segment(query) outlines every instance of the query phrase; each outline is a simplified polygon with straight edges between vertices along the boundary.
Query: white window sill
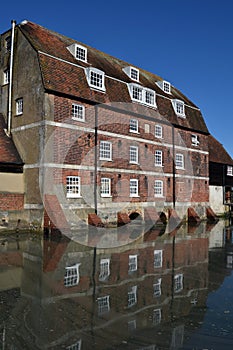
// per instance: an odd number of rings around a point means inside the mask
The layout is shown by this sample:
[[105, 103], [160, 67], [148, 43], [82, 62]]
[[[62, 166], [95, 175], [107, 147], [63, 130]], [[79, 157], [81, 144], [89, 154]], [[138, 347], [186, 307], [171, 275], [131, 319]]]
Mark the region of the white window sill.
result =
[[139, 134], [139, 132], [134, 130], [130, 130], [128, 131], [135, 134]]
[[82, 198], [82, 196], [80, 195], [67, 194], [66, 197], [66, 198], [70, 199], [71, 198]]
[[76, 117], [72, 116], [72, 120], [83, 122], [85, 122], [85, 119], [83, 119]]
[[176, 166], [176, 169], [180, 170], [184, 170], [186, 168], [182, 167]]
[[111, 159], [103, 158], [99, 158], [99, 160], [107, 161], [111, 162], [113, 160]]

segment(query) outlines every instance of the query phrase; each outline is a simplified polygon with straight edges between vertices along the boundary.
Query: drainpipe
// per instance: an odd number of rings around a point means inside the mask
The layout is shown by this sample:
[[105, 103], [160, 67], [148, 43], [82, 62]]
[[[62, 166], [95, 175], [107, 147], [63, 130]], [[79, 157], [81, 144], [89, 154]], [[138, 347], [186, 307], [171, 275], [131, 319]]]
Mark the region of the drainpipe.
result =
[[98, 157], [98, 153], [97, 155], [98, 149], [98, 107], [96, 104], [95, 109], [95, 142], [94, 165], [94, 202], [95, 214], [99, 213], [98, 212], [97, 205], [97, 173]]
[[8, 109], [7, 128], [7, 135], [10, 136], [11, 132], [11, 127], [12, 109], [12, 95], [13, 77], [13, 65], [14, 47], [14, 42], [15, 28], [16, 22], [17, 21], [13, 20], [11, 22], [12, 25], [11, 30], [11, 44], [10, 61], [9, 80], [9, 92], [8, 101]]
[[173, 209], [175, 209], [176, 201], [176, 173], [175, 156], [175, 134], [174, 127], [172, 124], [172, 159], [173, 164], [172, 167], [173, 167], [172, 172], [173, 192]]

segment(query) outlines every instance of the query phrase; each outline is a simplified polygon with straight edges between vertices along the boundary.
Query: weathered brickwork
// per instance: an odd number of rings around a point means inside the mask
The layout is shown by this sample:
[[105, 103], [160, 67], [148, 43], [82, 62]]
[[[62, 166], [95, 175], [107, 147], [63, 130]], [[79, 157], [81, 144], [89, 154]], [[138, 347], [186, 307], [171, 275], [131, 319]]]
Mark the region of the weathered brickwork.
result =
[[[88, 214], [101, 209], [100, 218], [109, 217], [116, 222], [119, 211], [130, 215], [136, 212], [144, 219], [144, 208], [153, 207], [159, 212], [164, 211], [167, 217], [170, 208], [183, 208], [179, 214], [185, 216], [189, 205], [207, 206], [209, 199], [208, 183], [209, 175], [208, 137], [209, 133], [199, 109], [177, 89], [171, 85], [169, 93], [161, 87], [162, 78], [138, 68], [139, 78], [138, 83], [125, 73], [128, 63], [114, 58], [92, 48], [87, 48], [87, 62], [80, 62], [67, 47], [68, 39], [30, 22], [25, 22], [16, 29], [16, 34], [12, 99], [16, 101], [19, 97], [23, 99], [23, 113], [16, 117], [17, 111], [15, 102], [12, 108], [12, 131], [13, 139], [24, 163], [25, 203], [27, 208], [41, 210], [46, 194], [57, 194], [62, 208], [80, 211], [80, 216], [88, 221]], [[103, 71], [101, 78], [104, 86], [91, 85], [88, 77], [89, 67]], [[7, 120], [7, 87], [4, 85], [2, 98], [3, 116]], [[6, 70], [10, 52], [3, 54], [1, 68], [2, 73]], [[180, 114], [176, 105], [178, 100], [185, 110]], [[3, 35], [3, 41], [10, 32]], [[25, 66], [25, 53], [28, 58]]]
[[4, 210], [8, 211], [9, 210], [22, 210], [24, 206], [24, 196], [23, 194], [5, 193], [0, 193], [0, 210]]

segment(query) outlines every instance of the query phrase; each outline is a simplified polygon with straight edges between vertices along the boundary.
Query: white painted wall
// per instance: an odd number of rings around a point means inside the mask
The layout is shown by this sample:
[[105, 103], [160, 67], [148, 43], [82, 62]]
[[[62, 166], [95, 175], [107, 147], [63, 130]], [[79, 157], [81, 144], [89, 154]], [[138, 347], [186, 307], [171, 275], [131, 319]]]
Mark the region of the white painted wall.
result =
[[209, 186], [209, 200], [210, 206], [216, 214], [224, 214], [225, 210], [225, 206], [223, 204], [223, 187], [221, 186]]

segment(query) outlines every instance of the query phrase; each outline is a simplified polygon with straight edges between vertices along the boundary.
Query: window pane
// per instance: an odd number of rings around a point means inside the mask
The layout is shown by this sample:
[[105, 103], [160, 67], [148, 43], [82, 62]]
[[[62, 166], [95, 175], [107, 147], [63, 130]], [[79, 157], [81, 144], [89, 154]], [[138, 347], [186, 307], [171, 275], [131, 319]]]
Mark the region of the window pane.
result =
[[132, 95], [133, 99], [140, 100], [138, 101], [142, 101], [142, 88], [135, 86], [133, 86]]
[[134, 146], [130, 146], [130, 163], [138, 163], [138, 147]]
[[184, 163], [183, 156], [182, 154], [176, 154], [176, 167], [179, 168], [183, 168], [184, 167]]
[[77, 46], [76, 49], [76, 58], [83, 61], [86, 61], [86, 52], [87, 52], [86, 48], [80, 47], [82, 46]]
[[105, 160], [111, 160], [112, 158], [112, 144], [110, 142], [104, 141], [100, 141], [100, 159]]
[[155, 196], [159, 197], [163, 196], [163, 182], [160, 180], [156, 180], [155, 183], [154, 192], [155, 190]]
[[130, 131], [133, 132], [138, 132], [138, 121], [135, 119], [130, 119]]
[[159, 138], [162, 138], [162, 127], [160, 125], [156, 125], [155, 128], [155, 136]]
[[107, 178], [101, 178], [101, 196], [110, 196], [111, 194], [111, 179]]
[[130, 196], [138, 196], [138, 180], [134, 179], [131, 179], [130, 182]]
[[68, 198], [72, 198], [79, 197], [80, 195], [80, 178], [77, 176], [68, 176], [66, 180], [67, 182], [66, 191], [67, 189], [67, 196]]
[[94, 71], [91, 71], [90, 76], [90, 84], [97, 87], [102, 88], [103, 86], [103, 75]]
[[84, 106], [75, 104], [72, 104], [72, 117], [76, 119], [83, 120], [84, 120], [84, 110], [85, 112]]
[[155, 165], [160, 166], [162, 166], [162, 151], [158, 150], [155, 152]]

